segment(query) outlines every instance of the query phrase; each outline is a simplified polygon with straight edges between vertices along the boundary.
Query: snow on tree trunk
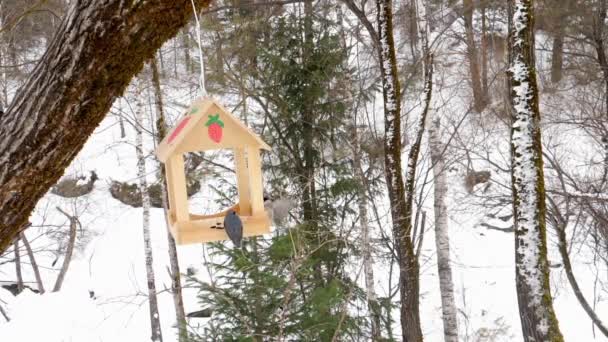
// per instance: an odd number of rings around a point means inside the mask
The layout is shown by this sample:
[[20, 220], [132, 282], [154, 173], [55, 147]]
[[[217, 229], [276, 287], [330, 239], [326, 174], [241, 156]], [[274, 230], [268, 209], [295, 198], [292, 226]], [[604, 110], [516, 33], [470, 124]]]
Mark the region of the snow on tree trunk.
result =
[[[191, 0], [155, 1], [127, 0], [81, 0], [72, 2], [72, 7], [66, 16], [46, 52], [25, 83], [17, 93], [4, 115], [0, 115], [0, 252], [6, 251], [27, 220], [36, 203], [60, 177], [105, 115], [116, 98], [120, 96], [132, 77], [164, 42], [176, 34], [180, 28], [187, 23], [192, 13]], [[197, 8], [204, 8], [210, 0], [196, 0]]]
[[[168, 239], [168, 247], [170, 263], [171, 289], [176, 315], [176, 319], [178, 330], [179, 342], [187, 342], [187, 325], [182, 293], [181, 276], [178, 257], [175, 240], [170, 231], [169, 222], [166, 220], [166, 224]], [[150, 64], [155, 97], [155, 107], [157, 115], [156, 127], [157, 131], [157, 141], [161, 141], [165, 137], [167, 130], [164, 114], [162, 97], [162, 93], [160, 85], [160, 77], [155, 57], [153, 57]], [[166, 219], [168, 217], [168, 200], [166, 186], [166, 178], [163, 165], [159, 162], [159, 167], [161, 171], [162, 202]]]
[[524, 340], [528, 342], [553, 341], [563, 341], [553, 306], [549, 280], [549, 266], [547, 258], [546, 223], [546, 211], [538, 94], [534, 61], [533, 0], [509, 0], [509, 77], [512, 114], [511, 146], [512, 182], [515, 238], [516, 282], [520, 316]]
[[434, 177], [434, 203], [435, 225], [435, 239], [437, 254], [438, 276], [439, 276], [444, 329], [444, 342], [458, 342], [458, 329], [457, 312], [454, 295], [454, 290], [450, 260], [450, 248], [448, 226], [447, 206], [445, 200], [448, 190], [444, 152], [445, 148], [441, 141], [439, 134], [440, 121], [437, 118], [429, 130], [429, 135], [431, 160]]
[[141, 94], [136, 94], [137, 105], [136, 112], [136, 121], [134, 125], [136, 133], [136, 143], [137, 169], [140, 189], [142, 196], [143, 222], [143, 236], [147, 282], [151, 331], [151, 341], [162, 341], [162, 335], [159, 315], [155, 281], [155, 276], [153, 266], [153, 258], [150, 231], [150, 208], [151, 206], [146, 177], [146, 171], [142, 129], [144, 119], [145, 105], [141, 98]]
[[383, 91], [385, 122], [385, 139], [384, 143], [385, 157], [385, 173], [391, 209], [391, 215], [393, 226], [393, 232], [400, 270], [401, 325], [403, 342], [418, 342], [423, 340], [419, 312], [419, 267], [411, 236], [411, 214], [407, 213], [405, 194], [405, 187], [402, 176], [401, 155], [401, 132], [400, 89], [398, 78], [393, 32], [392, 13], [392, 0], [376, 0], [379, 43], [379, 57], [383, 87]]

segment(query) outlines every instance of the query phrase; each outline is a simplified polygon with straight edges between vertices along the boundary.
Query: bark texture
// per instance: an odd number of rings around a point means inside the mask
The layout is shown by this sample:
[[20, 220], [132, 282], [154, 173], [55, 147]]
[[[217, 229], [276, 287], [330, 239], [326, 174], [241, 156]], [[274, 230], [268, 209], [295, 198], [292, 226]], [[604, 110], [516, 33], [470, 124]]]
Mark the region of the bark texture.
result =
[[450, 260], [450, 248], [448, 226], [447, 206], [445, 200], [448, 190], [445, 161], [444, 160], [444, 148], [439, 135], [440, 122], [437, 118], [429, 130], [430, 147], [434, 178], [434, 203], [435, 225], [435, 239], [437, 254], [438, 273], [440, 284], [444, 337], [444, 342], [458, 342], [458, 329], [457, 312], [454, 295], [454, 290]]
[[529, 342], [549, 341], [554, 342], [562, 342], [563, 339], [553, 307], [549, 278], [549, 264], [547, 258], [546, 223], [546, 209], [543, 168], [538, 90], [535, 71], [534, 44], [533, 0], [508, 0], [509, 18], [509, 82], [512, 118], [511, 146], [512, 181], [515, 243], [516, 283], [520, 316], [524, 341]]
[[384, 143], [385, 157], [385, 173], [391, 209], [391, 215], [393, 226], [393, 232], [400, 270], [400, 286], [402, 339], [406, 342], [418, 342], [423, 340], [419, 311], [419, 266], [411, 236], [411, 212], [408, 216], [405, 192], [405, 186], [402, 176], [401, 154], [402, 150], [401, 139], [401, 130], [400, 86], [398, 78], [396, 57], [393, 34], [392, 9], [392, 0], [376, 0], [379, 43], [379, 56], [382, 78], [385, 121], [385, 139]]
[[[4, 252], [11, 243], [27, 220], [36, 203], [60, 177], [107, 112], [116, 97], [121, 95], [133, 76], [164, 42], [176, 34], [192, 15], [192, 6], [189, 0], [80, 0], [74, 2], [43, 57], [18, 93], [4, 115], [0, 116], [0, 252]], [[195, 0], [199, 8], [206, 7], [211, 0]]]

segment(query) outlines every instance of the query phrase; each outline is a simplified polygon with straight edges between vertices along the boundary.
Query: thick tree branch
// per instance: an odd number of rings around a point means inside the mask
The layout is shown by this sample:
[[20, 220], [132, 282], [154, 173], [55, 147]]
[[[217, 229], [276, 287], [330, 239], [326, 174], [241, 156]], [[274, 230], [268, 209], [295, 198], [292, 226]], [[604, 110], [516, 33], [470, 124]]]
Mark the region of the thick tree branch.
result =
[[[105, 1], [77, 0], [59, 28], [55, 38], [27, 81], [17, 94], [7, 112], [0, 117], [0, 252], [5, 251], [29, 216], [36, 203], [59, 178], [108, 111], [116, 97], [121, 95], [133, 76], [139, 72], [144, 64], [165, 41], [174, 36], [182, 26], [187, 23], [193, 11], [190, 0], [109, 0]], [[196, 4], [201, 8], [206, 7], [211, 0], [197, 0]]]

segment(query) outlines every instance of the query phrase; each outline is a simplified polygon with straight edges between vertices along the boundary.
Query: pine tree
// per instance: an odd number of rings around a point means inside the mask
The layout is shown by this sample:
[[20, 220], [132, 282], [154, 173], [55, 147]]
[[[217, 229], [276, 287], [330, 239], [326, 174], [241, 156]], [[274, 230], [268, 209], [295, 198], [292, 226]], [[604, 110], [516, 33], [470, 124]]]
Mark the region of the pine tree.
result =
[[237, 85], [248, 84], [246, 93], [263, 112], [265, 119], [273, 129], [263, 138], [274, 148], [272, 157], [265, 164], [271, 166], [266, 178], [270, 194], [292, 196], [299, 204], [291, 213], [297, 220], [286, 222], [272, 239], [247, 239], [243, 251], [217, 244], [212, 249], [217, 261], [227, 256], [227, 262], [210, 264], [216, 275], [213, 284], [201, 284], [200, 302], [213, 306], [214, 316], [209, 327], [199, 339], [243, 339], [310, 340], [327, 341], [347, 334], [361, 336], [370, 323], [352, 316], [348, 306], [365, 303], [365, 294], [345, 271], [349, 248], [349, 238], [342, 218], [349, 213], [348, 201], [358, 195], [357, 186], [351, 166], [345, 155], [339, 153], [340, 140], [347, 138], [346, 124], [348, 103], [343, 100], [344, 79], [348, 79], [350, 71], [346, 66], [348, 49], [339, 42], [333, 20], [315, 15], [311, 2], [304, 4], [304, 14], [290, 13], [274, 17], [264, 25], [271, 25], [274, 33], [272, 39], [257, 41], [256, 71], [250, 74], [250, 79]]

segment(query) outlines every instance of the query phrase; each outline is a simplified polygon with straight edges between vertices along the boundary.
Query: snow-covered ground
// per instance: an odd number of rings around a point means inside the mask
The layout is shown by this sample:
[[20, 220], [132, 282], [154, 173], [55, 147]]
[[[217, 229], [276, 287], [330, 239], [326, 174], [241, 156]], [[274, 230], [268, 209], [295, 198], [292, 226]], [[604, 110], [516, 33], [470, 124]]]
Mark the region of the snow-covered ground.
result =
[[[78, 213], [85, 229], [94, 233], [85, 249], [74, 256], [62, 290], [58, 293], [35, 294], [27, 290], [15, 298], [6, 290], [0, 290], [0, 301], [11, 319], [10, 323], [0, 322], [0, 341], [44, 342], [77, 341], [145, 341], [150, 335], [145, 278], [142, 226], [142, 209], [131, 208], [110, 197], [108, 189], [110, 179], [134, 181], [136, 160], [128, 138], [134, 136], [128, 131], [127, 139], [120, 139], [116, 116], [108, 116], [66, 173], [84, 173], [95, 169], [100, 177], [92, 194], [76, 199], [66, 199], [50, 194], [39, 203], [32, 219], [33, 224], [65, 224], [66, 219], [53, 208], [57, 205], [72, 214]], [[460, 204], [467, 195], [462, 186], [462, 174], [453, 170], [448, 177], [451, 187], [449, 198], [452, 263], [462, 340], [477, 341], [474, 334], [501, 335], [496, 341], [521, 340], [514, 280], [514, 243], [512, 235], [487, 229], [478, 225], [484, 218], [483, 213], [473, 207]], [[167, 270], [169, 266], [165, 220], [161, 209], [152, 209], [151, 223], [157, 284], [164, 341], [176, 341], [175, 318]], [[435, 258], [433, 229], [428, 230], [423, 248], [421, 288], [421, 306], [424, 330], [428, 341], [442, 341], [442, 329], [440, 299]], [[551, 270], [557, 315], [567, 341], [608, 341], [600, 335], [593, 336], [590, 321], [571, 292], [561, 268]], [[189, 266], [199, 270], [198, 276], [205, 279], [202, 245], [178, 246], [182, 272]], [[49, 252], [36, 253], [46, 290], [52, 287], [59, 265], [50, 266], [56, 256]], [[587, 296], [593, 295], [594, 267], [575, 259], [575, 270]], [[195, 289], [186, 287], [184, 301], [187, 312], [200, 309]], [[1, 280], [14, 280], [13, 263], [0, 267]], [[24, 278], [30, 282], [34, 279], [27, 258], [22, 256]], [[596, 309], [600, 317], [608, 317], [608, 306], [600, 302]], [[33, 227], [26, 232], [32, 240], [46, 229]], [[378, 289], [385, 292], [387, 280], [377, 272]], [[33, 249], [44, 249], [46, 242], [43, 238], [32, 241]], [[551, 260], [560, 261], [554, 244], [550, 244]], [[196, 196], [201, 203], [210, 195], [203, 190]], [[157, 168], [151, 157], [147, 166], [150, 174]], [[189, 321], [192, 326], [205, 324], [203, 319]]]

